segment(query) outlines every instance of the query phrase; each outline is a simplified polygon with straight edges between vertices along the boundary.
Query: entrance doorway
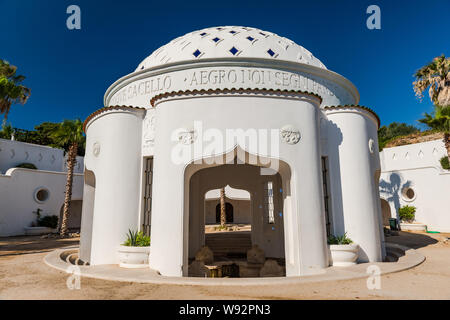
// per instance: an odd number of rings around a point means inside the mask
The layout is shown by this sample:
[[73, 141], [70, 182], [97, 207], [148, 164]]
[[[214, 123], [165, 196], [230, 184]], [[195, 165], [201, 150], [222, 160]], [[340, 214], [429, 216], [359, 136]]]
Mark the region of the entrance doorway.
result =
[[[243, 269], [248, 270], [247, 252], [251, 249], [257, 251], [261, 270], [266, 260], [275, 260], [282, 271], [279, 276], [285, 275], [285, 238], [284, 231], [285, 227], [284, 216], [291, 213], [290, 196], [290, 170], [286, 163], [282, 163], [282, 172], [273, 171], [269, 174], [261, 170], [262, 166], [257, 164], [238, 163], [235, 158], [234, 162], [218, 165], [190, 164], [187, 169], [193, 172], [186, 181], [188, 187], [186, 195], [189, 202], [185, 204], [188, 222], [185, 240], [188, 244], [186, 248], [186, 264], [188, 268], [194, 261], [198, 270], [198, 264], [194, 257], [206, 246], [211, 246], [214, 258], [213, 264], [225, 265], [234, 264], [238, 266], [241, 273]], [[216, 202], [213, 208], [214, 220], [217, 229], [216, 232], [204, 232], [212, 226], [206, 224], [208, 214], [206, 207], [205, 194], [209, 191], [222, 188], [224, 186], [228, 186], [234, 189], [246, 190], [249, 194], [249, 230], [238, 230], [237, 223], [238, 214], [236, 206], [230, 201], [226, 201], [225, 207], [227, 224], [226, 228], [220, 227], [220, 203]], [[252, 272], [254, 276], [259, 276], [259, 272]], [[285, 178], [284, 182], [281, 173]]]
[[382, 216], [383, 220], [383, 226], [389, 226], [389, 218], [391, 218], [391, 211], [390, 207], [389, 202], [383, 199], [380, 199], [381, 203]]
[[[233, 223], [233, 206], [231, 203], [227, 202], [225, 204], [225, 209], [226, 223]], [[220, 224], [221, 222], [221, 206], [219, 202], [216, 207], [216, 223]]]

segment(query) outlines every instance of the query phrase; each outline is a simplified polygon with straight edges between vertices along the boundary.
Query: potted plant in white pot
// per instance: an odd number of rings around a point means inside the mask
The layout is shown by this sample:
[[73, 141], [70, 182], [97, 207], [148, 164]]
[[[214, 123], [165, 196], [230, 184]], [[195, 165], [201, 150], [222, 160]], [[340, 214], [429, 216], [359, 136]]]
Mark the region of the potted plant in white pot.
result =
[[141, 268], [148, 267], [150, 250], [150, 237], [143, 234], [142, 230], [138, 232], [129, 230], [127, 236], [127, 240], [120, 246], [118, 251], [119, 255], [120, 267], [129, 268]]
[[337, 236], [331, 235], [328, 239], [328, 243], [330, 248], [331, 256], [331, 266], [350, 266], [356, 264], [357, 259], [358, 257], [359, 245], [354, 243], [351, 239], [347, 237], [345, 232], [343, 236]]

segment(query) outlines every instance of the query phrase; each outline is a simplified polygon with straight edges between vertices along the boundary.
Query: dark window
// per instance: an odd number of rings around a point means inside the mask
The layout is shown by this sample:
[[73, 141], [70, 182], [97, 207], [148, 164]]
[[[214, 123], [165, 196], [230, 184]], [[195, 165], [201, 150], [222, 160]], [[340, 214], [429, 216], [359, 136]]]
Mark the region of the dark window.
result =
[[204, 32], [199, 35], [202, 36], [202, 37], [208, 34], [209, 33]]
[[143, 226], [142, 224], [144, 234], [150, 236], [151, 230], [151, 222], [152, 200], [152, 184], [153, 162], [153, 157], [144, 158], [144, 194], [143, 199], [144, 203], [144, 207]]
[[268, 223], [270, 224], [274, 224], [275, 222], [274, 209], [274, 201], [273, 182], [269, 181], [264, 184], [264, 203], [267, 214]]
[[331, 223], [330, 202], [329, 190], [328, 181], [329, 177], [328, 174], [327, 159], [326, 157], [322, 157], [322, 167], [323, 183], [324, 205], [325, 216], [326, 222], [326, 227], [327, 236], [328, 238], [331, 234]]
[[247, 38], [249, 41], [253, 41], [256, 39], [250, 36], [248, 36]]
[[229, 33], [234, 34], [238, 33], [237, 32], [233, 30], [231, 31], [229, 31]]
[[216, 43], [221, 40], [220, 38], [216, 37], [211, 40], [215, 42], [216, 42]]

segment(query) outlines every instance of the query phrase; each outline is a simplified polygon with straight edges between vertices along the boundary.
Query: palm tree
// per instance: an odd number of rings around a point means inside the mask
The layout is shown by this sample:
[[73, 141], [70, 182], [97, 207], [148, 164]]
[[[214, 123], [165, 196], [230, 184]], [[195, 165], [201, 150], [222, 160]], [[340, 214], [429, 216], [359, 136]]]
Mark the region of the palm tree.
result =
[[17, 67], [11, 65], [6, 61], [0, 59], [0, 114], [4, 114], [4, 123], [5, 123], [12, 104], [20, 103], [21, 104], [25, 104], [29, 98], [31, 90], [20, 83], [26, 78], [21, 75], [16, 75]]
[[447, 151], [447, 155], [450, 162], [450, 106], [443, 107], [436, 104], [434, 112], [430, 114], [426, 113], [424, 114], [425, 118], [418, 120], [418, 121], [426, 125], [432, 129], [439, 131], [444, 133], [443, 141], [445, 145]]
[[67, 154], [67, 177], [65, 189], [65, 194], [63, 214], [60, 230], [61, 238], [67, 235], [67, 223], [68, 219], [72, 193], [73, 173], [74, 167], [76, 163], [76, 158], [79, 147], [83, 146], [85, 142], [85, 138], [83, 134], [83, 124], [80, 119], [75, 120], [64, 120], [55, 130], [51, 135], [51, 136], [58, 145], [66, 150]]
[[413, 82], [413, 86], [416, 96], [422, 101], [424, 91], [429, 87], [429, 95], [431, 100], [435, 105], [446, 106], [450, 106], [450, 58], [446, 58], [445, 55], [441, 55], [441, 56], [434, 58], [432, 62], [419, 69], [414, 75], [417, 80]]
[[220, 221], [221, 227], [224, 227], [226, 223], [226, 213], [225, 194], [225, 189], [223, 186], [220, 190]]

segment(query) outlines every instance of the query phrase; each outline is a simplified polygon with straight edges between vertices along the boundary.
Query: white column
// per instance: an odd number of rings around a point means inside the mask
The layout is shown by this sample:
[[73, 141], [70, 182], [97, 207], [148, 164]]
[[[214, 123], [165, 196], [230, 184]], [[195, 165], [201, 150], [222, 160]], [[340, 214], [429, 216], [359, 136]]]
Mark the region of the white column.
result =
[[[338, 159], [330, 167], [334, 181], [331, 192], [332, 197], [341, 196], [333, 200], [342, 202], [342, 211], [333, 213], [333, 219], [342, 224], [334, 229], [340, 235], [347, 231], [348, 237], [361, 246], [359, 262], [382, 261], [382, 256], [380, 224], [379, 199], [379, 195], [374, 182], [377, 165], [378, 149], [377, 136], [377, 124], [367, 111], [357, 108], [327, 110], [327, 115], [334, 130], [330, 133], [329, 140], [330, 149], [335, 143], [335, 149], [338, 153]], [[373, 153], [369, 150], [369, 139], [374, 140]], [[338, 162], [339, 167], [335, 168]]]

